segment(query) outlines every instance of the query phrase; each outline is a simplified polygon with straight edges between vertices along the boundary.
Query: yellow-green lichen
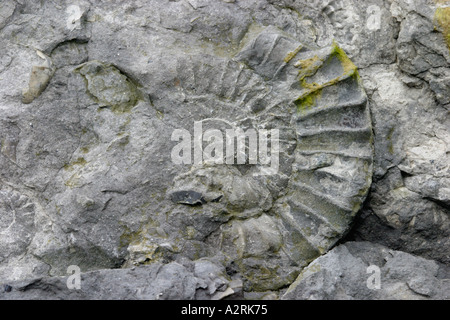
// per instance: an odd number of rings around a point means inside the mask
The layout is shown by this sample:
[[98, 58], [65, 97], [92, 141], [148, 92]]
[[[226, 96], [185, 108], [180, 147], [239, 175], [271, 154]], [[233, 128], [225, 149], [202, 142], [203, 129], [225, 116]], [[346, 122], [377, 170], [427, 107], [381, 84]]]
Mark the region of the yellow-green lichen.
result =
[[313, 91], [315, 91], [323, 88], [323, 85], [321, 85], [315, 82], [307, 82], [304, 78], [301, 82], [301, 86], [306, 89], [310, 90], [310, 92]]
[[[70, 163], [63, 166], [64, 170], [69, 172], [74, 170], [76, 166], [81, 167], [82, 167], [89, 163], [82, 157], [78, 157], [78, 158]], [[66, 182], [65, 180], [65, 186], [72, 188], [79, 187], [82, 185], [80, 183], [81, 177], [78, 173], [79, 172], [75, 172]]]
[[187, 226], [184, 232], [184, 234], [186, 237], [186, 239], [190, 240], [194, 239], [197, 233], [197, 232], [195, 228], [191, 226]]
[[312, 264], [308, 266], [308, 271], [312, 272], [313, 273], [319, 272], [321, 270], [321, 266], [318, 264]]
[[64, 165], [64, 167], [63, 168], [68, 171], [74, 170], [73, 169], [73, 167], [76, 166], [83, 166], [87, 164], [87, 161], [82, 157], [80, 157], [73, 161], [69, 164]]
[[80, 186], [80, 181], [81, 177], [76, 173], [75, 173], [65, 182], [65, 186], [69, 187], [70, 188], [75, 188]]
[[[130, 246], [141, 246], [146, 245], [150, 242], [152, 237], [163, 238], [168, 237], [160, 227], [160, 223], [156, 220], [149, 218], [147, 222], [142, 224], [136, 231], [132, 231], [129, 227], [123, 225], [124, 231], [120, 237], [119, 248], [122, 248]], [[149, 212], [145, 208], [141, 206], [140, 211], [144, 211], [147, 213]]]
[[298, 61], [295, 66], [302, 68], [299, 72], [299, 79], [301, 87], [308, 91], [295, 101], [299, 112], [303, 112], [310, 109], [317, 104], [317, 100], [320, 99], [323, 88], [333, 85], [349, 77], [354, 77], [355, 81], [360, 82], [359, 75], [357, 71], [357, 68], [340, 47], [334, 42], [333, 43], [330, 54], [327, 59], [330, 60], [334, 58], [338, 59], [342, 67], [342, 75], [326, 82], [321, 84], [314, 82], [308, 82], [307, 78], [312, 77], [323, 64], [323, 60], [317, 56], [307, 59]]
[[[450, 50], [450, 7], [438, 7], [436, 10], [435, 15], [435, 19], [436, 23], [441, 30], [443, 34], [448, 47]], [[446, 1], [449, 3], [450, 5], [450, 1]]]
[[300, 50], [301, 50], [302, 46], [298, 46], [297, 48], [292, 51], [288, 53], [284, 59], [285, 64], [286, 63], [289, 63], [297, 54]]
[[356, 200], [352, 202], [352, 213], [355, 214], [361, 209], [361, 201], [358, 199], [356, 199]]
[[317, 57], [302, 61], [299, 61], [300, 66], [303, 63], [306, 69], [300, 71], [300, 81], [302, 87], [311, 90], [315, 90], [329, 86], [333, 85], [349, 77], [354, 77], [358, 82], [359, 78], [357, 68], [342, 49], [334, 42], [333, 43], [330, 54], [327, 60], [332, 61], [334, 57], [340, 62], [342, 69], [342, 75], [326, 82], [322, 84], [312, 83], [307, 82], [305, 78], [310, 77], [316, 73], [318, 69], [322, 64], [323, 61]]
[[295, 63], [294, 66], [300, 68], [299, 74], [299, 78], [301, 82], [302, 81], [307, 77], [314, 75], [323, 62], [317, 55], [316, 55], [312, 57], [312, 58], [300, 60]]
[[395, 130], [395, 128], [391, 128], [388, 133], [387, 137], [388, 145], [388, 150], [391, 155], [395, 154], [394, 153], [394, 148], [392, 138], [393, 134]]
[[121, 235], [119, 239], [119, 249], [120, 249], [128, 247], [128, 245], [134, 241], [139, 240], [140, 238], [141, 227], [137, 232], [133, 232], [131, 229], [126, 226], [124, 226], [124, 231]]
[[299, 112], [304, 112], [311, 109], [314, 105], [316, 105], [318, 99], [320, 99], [321, 95], [321, 90], [319, 89], [314, 91], [313, 91], [295, 101], [295, 103]]
[[344, 51], [338, 46], [336, 42], [333, 42], [332, 47], [331, 56], [333, 56], [337, 57], [340, 61], [343, 68], [343, 76], [348, 76], [357, 73], [357, 68], [354, 64], [348, 57]]

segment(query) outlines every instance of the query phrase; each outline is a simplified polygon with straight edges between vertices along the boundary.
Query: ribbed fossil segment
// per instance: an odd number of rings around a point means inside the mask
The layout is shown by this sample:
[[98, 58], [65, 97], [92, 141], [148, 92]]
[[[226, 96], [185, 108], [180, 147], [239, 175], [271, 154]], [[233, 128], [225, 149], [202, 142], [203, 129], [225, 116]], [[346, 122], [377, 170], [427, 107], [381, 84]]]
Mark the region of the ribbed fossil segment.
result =
[[325, 50], [300, 52], [294, 66], [299, 68], [299, 79], [302, 91], [298, 99], [294, 101], [298, 109], [293, 122], [296, 129], [298, 141], [295, 153], [296, 160], [291, 177], [287, 194], [282, 201], [286, 203], [288, 207], [282, 215], [287, 223], [291, 224], [307, 242], [321, 253], [326, 252], [347, 231], [354, 216], [358, 211], [371, 183], [372, 161], [372, 127], [365, 94], [361, 85], [356, 67], [336, 43]]
[[[202, 102], [206, 94], [216, 97], [216, 117], [234, 119], [234, 125], [249, 128], [272, 128], [280, 130], [279, 171], [262, 179], [253, 174], [258, 171], [248, 166], [244, 170], [239, 166], [225, 172], [217, 166], [209, 167], [207, 175], [200, 169], [194, 169], [178, 178], [175, 186], [177, 190], [191, 189], [204, 194], [222, 195], [220, 202], [213, 205], [207, 204], [197, 208], [207, 215], [233, 217], [208, 238], [234, 263], [245, 278], [244, 289], [258, 291], [275, 290], [289, 283], [301, 267], [328, 250], [345, 234], [365, 198], [371, 183], [372, 167], [372, 126], [366, 96], [359, 79], [357, 68], [337, 44], [324, 48], [310, 48], [275, 28], [269, 27], [252, 37], [232, 59], [219, 58], [207, 59], [211, 64], [196, 65], [197, 58], [178, 58], [178, 77], [182, 86], [192, 99]], [[243, 200], [261, 197], [271, 191], [270, 207]], [[248, 204], [231, 206], [232, 203]]]

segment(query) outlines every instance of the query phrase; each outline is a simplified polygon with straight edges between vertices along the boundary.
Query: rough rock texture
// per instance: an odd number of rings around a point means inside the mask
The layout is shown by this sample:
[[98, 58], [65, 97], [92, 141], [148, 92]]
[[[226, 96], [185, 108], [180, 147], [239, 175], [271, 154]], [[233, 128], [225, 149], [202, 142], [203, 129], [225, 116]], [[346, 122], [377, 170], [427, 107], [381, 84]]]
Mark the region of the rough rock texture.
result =
[[27, 299], [40, 300], [53, 300], [57, 299], [72, 300], [138, 300], [142, 299], [149, 300], [216, 300], [226, 298], [236, 299], [242, 296], [242, 281], [229, 281], [224, 268], [206, 260], [196, 260], [198, 261], [181, 264], [173, 262], [166, 264], [157, 263], [147, 266], [134, 267], [129, 269], [100, 270], [80, 274], [80, 282], [79, 289], [76, 289], [76, 281], [69, 277], [51, 277], [31, 279], [10, 282], [1, 286], [0, 290], [0, 299], [7, 300]]
[[450, 139], [449, 94], [450, 90], [449, 63], [450, 59], [449, 48], [445, 46], [445, 37], [440, 33], [445, 31], [436, 20], [437, 9], [448, 6], [448, 2], [440, 2], [437, 7], [426, 2], [416, 1], [407, 3], [398, 1], [392, 3], [390, 9], [393, 17], [400, 26], [396, 47], [397, 63], [386, 66], [374, 65], [360, 71], [366, 89], [370, 97], [375, 136], [374, 181], [370, 196], [354, 231], [353, 239], [373, 241], [386, 245], [393, 249], [405, 251], [448, 264], [450, 260], [450, 230], [449, 207], [450, 163], [449, 159]]
[[[7, 285], [0, 298], [85, 298], [204, 299], [230, 297], [396, 299], [422, 297], [448, 300], [445, 266], [450, 264], [450, 116], [450, 83], [449, 0], [324, 0], [211, 1], [201, 0], [159, 1], [50, 1], [6, 0], [0, 2], [0, 180], [0, 283]], [[256, 131], [259, 139], [269, 132], [267, 158], [254, 153], [250, 136], [243, 148], [227, 153], [228, 144], [216, 144], [230, 128]], [[382, 268], [382, 290], [374, 292], [359, 287], [365, 284], [366, 249]], [[64, 277], [72, 264], [83, 271], [81, 291], [67, 291]], [[403, 271], [387, 273], [386, 252], [394, 252], [392, 263], [405, 263], [416, 276], [407, 277]], [[187, 142], [193, 154], [187, 154], [178, 141], [186, 136], [195, 138]], [[355, 269], [356, 275], [337, 280], [330, 275], [345, 275]], [[317, 279], [326, 285], [304, 289]], [[205, 136], [199, 140], [194, 137], [200, 125]], [[318, 273], [310, 268], [323, 264], [325, 273]], [[328, 253], [338, 242], [365, 241], [340, 245]], [[199, 159], [195, 149], [203, 147], [204, 155]], [[433, 291], [425, 282], [440, 284]], [[203, 267], [211, 276], [194, 271]], [[278, 140], [271, 128], [279, 130]], [[224, 157], [232, 163], [219, 163]], [[426, 266], [416, 272], [415, 265]]]
[[[399, 300], [450, 299], [450, 281], [448, 277], [450, 269], [435, 262], [403, 252], [392, 250], [380, 245], [375, 245], [368, 242], [348, 242], [335, 248], [323, 256], [317, 259], [306, 267], [284, 295], [282, 299], [337, 300], [347, 300], [351, 299], [364, 300]], [[375, 279], [377, 271], [379, 274], [379, 280]], [[375, 270], [374, 266], [380, 269]]]

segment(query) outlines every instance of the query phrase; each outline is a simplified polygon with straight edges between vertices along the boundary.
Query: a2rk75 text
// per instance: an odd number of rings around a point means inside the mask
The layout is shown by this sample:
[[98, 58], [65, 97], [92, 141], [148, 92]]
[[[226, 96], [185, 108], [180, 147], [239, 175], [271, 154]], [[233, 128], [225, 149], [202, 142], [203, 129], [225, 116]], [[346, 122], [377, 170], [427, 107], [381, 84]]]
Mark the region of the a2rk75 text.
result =
[[260, 305], [256, 304], [252, 305], [248, 304], [243, 304], [227, 305], [225, 309], [214, 307], [199, 306], [199, 307], [189, 304], [188, 306], [182, 307], [181, 314], [184, 315], [207, 315], [208, 317], [212, 317], [218, 313], [222, 314], [235, 315], [264, 315], [268, 313], [267, 305]]
[[227, 307], [225, 311], [224, 310], [224, 314], [237, 314], [235, 315], [241, 314], [239, 315], [248, 314], [258, 314], [262, 315], [267, 314], [267, 306], [265, 305], [250, 305], [240, 304], [238, 305], [227, 305]]

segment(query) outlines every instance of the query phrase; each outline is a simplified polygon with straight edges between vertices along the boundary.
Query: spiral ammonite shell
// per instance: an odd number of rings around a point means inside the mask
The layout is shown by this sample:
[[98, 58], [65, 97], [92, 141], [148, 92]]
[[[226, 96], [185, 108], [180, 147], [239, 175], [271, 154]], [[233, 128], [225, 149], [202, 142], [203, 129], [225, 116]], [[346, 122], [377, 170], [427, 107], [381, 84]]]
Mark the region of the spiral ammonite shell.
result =
[[[202, 205], [202, 209], [213, 217], [226, 213], [232, 216], [207, 238], [219, 248], [244, 276], [247, 290], [263, 290], [276, 289], [292, 281], [297, 274], [290, 266], [295, 265], [301, 267], [327, 251], [347, 232], [369, 189], [372, 173], [372, 126], [367, 101], [356, 67], [337, 44], [324, 48], [311, 48], [299, 42], [275, 28], [267, 27], [249, 39], [240, 52], [231, 59], [207, 57], [211, 68], [223, 67], [215, 73], [207, 72], [208, 65], [192, 62], [202, 60], [198, 57], [183, 57], [178, 60], [178, 75], [187, 99], [195, 103], [207, 101], [214, 104], [214, 119], [221, 118], [231, 120], [238, 128], [279, 129], [279, 170], [275, 174], [262, 176], [255, 175], [260, 165], [220, 165], [193, 167], [189, 172], [175, 178], [175, 190], [194, 190], [203, 194], [224, 194], [219, 203]], [[231, 119], [228, 115], [230, 108], [237, 108]], [[215, 99], [206, 98], [211, 94]]]

